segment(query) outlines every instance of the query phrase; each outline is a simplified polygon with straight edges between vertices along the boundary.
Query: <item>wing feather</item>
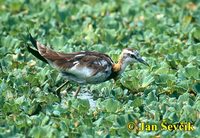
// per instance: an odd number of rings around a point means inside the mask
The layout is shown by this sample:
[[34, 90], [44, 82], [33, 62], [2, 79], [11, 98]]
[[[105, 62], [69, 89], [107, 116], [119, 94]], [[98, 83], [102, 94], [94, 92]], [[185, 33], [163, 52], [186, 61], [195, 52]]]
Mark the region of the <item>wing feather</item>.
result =
[[[80, 76], [81, 69], [87, 68], [91, 70], [92, 70], [92, 72], [89, 76], [93, 76], [100, 72], [104, 73], [108, 70], [111, 69], [107, 67], [112, 67], [113, 63], [112, 59], [108, 56], [108, 55], [96, 52], [86, 52], [88, 51], [81, 52], [67, 53], [57, 52], [36, 41], [36, 44], [39, 54], [47, 60], [49, 64], [55, 67], [61, 71], [70, 72], [70, 69], [74, 67], [76, 63], [79, 63], [77, 67], [78, 67], [77, 70], [73, 70], [73, 73], [74, 75], [79, 74]], [[84, 75], [84, 70], [83, 73]]]

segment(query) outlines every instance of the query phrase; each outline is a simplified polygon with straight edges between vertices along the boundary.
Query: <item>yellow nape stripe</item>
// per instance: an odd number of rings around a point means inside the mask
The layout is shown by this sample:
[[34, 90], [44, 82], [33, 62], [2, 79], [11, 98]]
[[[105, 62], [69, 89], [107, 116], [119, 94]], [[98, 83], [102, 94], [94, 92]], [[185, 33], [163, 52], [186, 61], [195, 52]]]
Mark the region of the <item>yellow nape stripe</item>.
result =
[[113, 67], [113, 72], [119, 72], [121, 70], [121, 66], [118, 62], [117, 64], [114, 64]]

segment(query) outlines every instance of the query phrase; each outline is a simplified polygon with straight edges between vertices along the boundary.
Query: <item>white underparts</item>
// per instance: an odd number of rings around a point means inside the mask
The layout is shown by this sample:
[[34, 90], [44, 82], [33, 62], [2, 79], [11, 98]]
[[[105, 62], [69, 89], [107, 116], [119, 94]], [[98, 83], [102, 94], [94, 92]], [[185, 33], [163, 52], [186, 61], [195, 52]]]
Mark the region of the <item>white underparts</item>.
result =
[[79, 64], [74, 65], [71, 69], [68, 70], [78, 76], [83, 77], [83, 78], [92, 76], [93, 72], [93, 69], [89, 68], [85, 66], [81, 66], [83, 67], [79, 66]]

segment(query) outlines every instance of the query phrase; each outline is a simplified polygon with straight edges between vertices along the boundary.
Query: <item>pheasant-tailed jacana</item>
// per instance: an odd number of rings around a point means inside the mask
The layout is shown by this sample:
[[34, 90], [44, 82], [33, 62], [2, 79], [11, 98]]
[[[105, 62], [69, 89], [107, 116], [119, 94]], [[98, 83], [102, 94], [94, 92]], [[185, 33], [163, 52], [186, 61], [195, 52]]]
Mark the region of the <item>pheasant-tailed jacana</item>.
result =
[[[79, 84], [95, 84], [99, 83], [115, 78], [122, 73], [129, 64], [135, 61], [138, 61], [146, 65], [148, 65], [146, 61], [140, 56], [139, 51], [128, 48], [123, 49], [122, 53], [121, 54], [117, 63], [114, 63], [111, 58], [107, 55], [102, 53], [96, 52], [87, 51], [70, 53], [65, 53], [57, 52], [45, 46], [37, 41], [29, 34], [29, 38], [32, 44], [36, 49], [34, 49], [29, 46], [28, 47], [28, 51], [34, 55], [34, 56], [43, 61], [49, 64], [53, 67], [57, 69], [62, 75], [64, 77], [69, 81], [73, 81]], [[80, 86], [79, 86], [75, 94], [76, 97], [77, 95], [80, 90]]]

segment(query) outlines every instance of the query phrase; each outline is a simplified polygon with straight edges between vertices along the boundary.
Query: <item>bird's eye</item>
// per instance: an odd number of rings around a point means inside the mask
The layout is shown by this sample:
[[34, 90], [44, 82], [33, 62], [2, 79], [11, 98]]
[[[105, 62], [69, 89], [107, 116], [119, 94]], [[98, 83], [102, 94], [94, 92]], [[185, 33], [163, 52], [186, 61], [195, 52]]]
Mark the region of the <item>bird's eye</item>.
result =
[[127, 56], [132, 58], [136, 58], [137, 57], [133, 54], [129, 53], [127, 53]]
[[136, 58], [134, 54], [130, 54], [131, 58]]

